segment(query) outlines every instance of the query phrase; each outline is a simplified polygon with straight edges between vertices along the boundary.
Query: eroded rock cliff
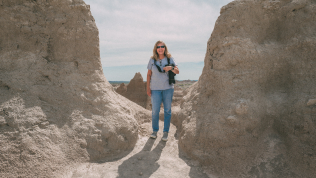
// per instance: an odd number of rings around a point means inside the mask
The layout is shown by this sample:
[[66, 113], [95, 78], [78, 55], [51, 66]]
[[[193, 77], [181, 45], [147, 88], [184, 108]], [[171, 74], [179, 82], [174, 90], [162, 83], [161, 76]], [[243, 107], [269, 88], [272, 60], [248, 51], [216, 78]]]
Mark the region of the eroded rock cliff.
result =
[[192, 158], [197, 160], [203, 165], [208, 167], [209, 174], [215, 177], [283, 177], [289, 178], [300, 177], [314, 177], [316, 161], [316, 106], [314, 101], [316, 97], [316, 84], [315, 80], [316, 72], [316, 23], [316, 1], [310, 0], [295, 1], [287, 0], [276, 1], [266, 0], [242, 0], [232, 2], [222, 8], [213, 32], [208, 42], [204, 69], [199, 81], [190, 88], [181, 106], [180, 119], [182, 124], [179, 143], [182, 151]]
[[53, 172], [60, 170], [64, 165], [79, 161], [93, 161], [114, 158], [133, 148], [138, 136], [138, 125], [136, 120], [141, 120], [150, 116], [147, 111], [114, 92], [112, 87], [104, 77], [100, 61], [98, 31], [88, 6], [81, 0], [68, 1], [64, 0], [47, 1], [41, 0], [34, 1], [6, 0], [0, 0], [0, 7], [0, 129], [0, 177], [41, 177], [52, 176]]

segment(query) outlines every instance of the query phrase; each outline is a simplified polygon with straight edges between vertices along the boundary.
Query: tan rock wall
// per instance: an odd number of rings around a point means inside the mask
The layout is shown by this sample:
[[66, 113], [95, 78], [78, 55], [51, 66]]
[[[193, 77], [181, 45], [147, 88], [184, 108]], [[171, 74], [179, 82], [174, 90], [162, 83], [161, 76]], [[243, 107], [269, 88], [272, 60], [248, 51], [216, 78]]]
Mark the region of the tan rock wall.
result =
[[316, 71], [316, 50], [316, 26], [314, 22], [316, 15], [316, 6], [315, 1], [275, 1], [261, 0], [259, 1], [234, 1], [221, 9], [221, 14], [217, 21], [213, 32], [208, 42], [203, 72], [197, 84], [193, 85], [187, 93], [181, 105], [181, 111], [179, 116], [181, 132], [179, 142], [182, 151], [190, 157], [199, 161], [202, 165], [209, 166], [209, 174], [218, 177], [311, 177], [315, 176], [316, 155], [315, 148], [316, 126], [316, 105], [312, 102], [316, 97], [316, 85], [315, 81]]
[[0, 124], [0, 177], [46, 177], [61, 169], [66, 165], [79, 161], [93, 161], [113, 158], [121, 155], [132, 149], [137, 140], [138, 130], [137, 120], [142, 121], [150, 115], [147, 111], [122, 97], [114, 92], [112, 86], [108, 83], [103, 74], [100, 60], [99, 49], [98, 31], [88, 6], [81, 0], [70, 1], [64, 0], [47, 1], [41, 0], [34, 1], [2, 0], [0, 4]]

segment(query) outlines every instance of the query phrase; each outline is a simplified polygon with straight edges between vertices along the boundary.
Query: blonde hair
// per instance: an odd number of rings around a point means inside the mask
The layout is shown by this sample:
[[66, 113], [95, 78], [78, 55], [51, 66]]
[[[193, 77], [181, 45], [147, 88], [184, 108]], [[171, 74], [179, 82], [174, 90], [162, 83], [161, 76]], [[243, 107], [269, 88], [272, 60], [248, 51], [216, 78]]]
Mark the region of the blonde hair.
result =
[[163, 44], [165, 47], [164, 55], [168, 58], [170, 59], [171, 57], [171, 55], [168, 51], [168, 49], [165, 43], [164, 42], [159, 40], [159, 41], [156, 42], [153, 50], [153, 56], [151, 56], [151, 58], [157, 61], [159, 56], [157, 52], [157, 47], [159, 43], [163, 43]]

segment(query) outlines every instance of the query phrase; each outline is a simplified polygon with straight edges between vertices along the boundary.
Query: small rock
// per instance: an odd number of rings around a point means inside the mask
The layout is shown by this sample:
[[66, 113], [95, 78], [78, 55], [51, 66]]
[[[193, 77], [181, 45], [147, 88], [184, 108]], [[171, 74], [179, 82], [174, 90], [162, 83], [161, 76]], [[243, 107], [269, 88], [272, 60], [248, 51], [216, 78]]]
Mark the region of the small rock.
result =
[[144, 174], [141, 172], [138, 174], [141, 176]]
[[226, 119], [226, 121], [229, 123], [227, 124], [233, 125], [237, 122], [237, 118], [234, 116], [228, 116]]
[[307, 102], [307, 106], [311, 106], [316, 104], [316, 99], [311, 99]]
[[243, 102], [238, 103], [235, 110], [238, 115], [242, 115], [247, 114], [248, 110], [248, 106], [246, 102], [243, 101]]

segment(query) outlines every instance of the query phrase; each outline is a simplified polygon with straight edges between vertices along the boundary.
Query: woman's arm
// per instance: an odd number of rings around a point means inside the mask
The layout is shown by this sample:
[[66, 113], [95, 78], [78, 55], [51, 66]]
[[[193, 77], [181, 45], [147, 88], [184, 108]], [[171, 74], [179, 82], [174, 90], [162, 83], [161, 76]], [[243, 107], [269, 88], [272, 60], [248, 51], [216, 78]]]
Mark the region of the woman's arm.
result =
[[150, 96], [151, 96], [150, 82], [151, 78], [152, 72], [151, 70], [148, 70], [147, 77], [147, 95]]

